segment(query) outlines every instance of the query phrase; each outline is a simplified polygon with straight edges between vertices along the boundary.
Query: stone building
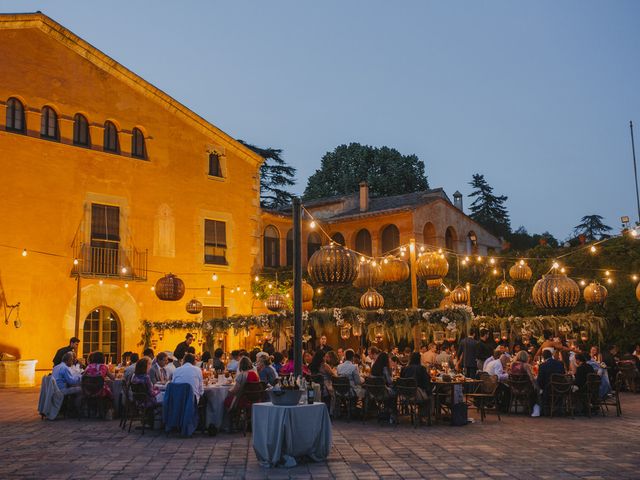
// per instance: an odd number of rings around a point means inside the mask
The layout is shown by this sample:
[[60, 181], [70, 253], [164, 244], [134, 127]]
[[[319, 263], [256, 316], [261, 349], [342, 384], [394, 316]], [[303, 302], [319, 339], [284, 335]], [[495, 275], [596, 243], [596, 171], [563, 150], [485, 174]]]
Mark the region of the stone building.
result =
[[[225, 305], [228, 313], [250, 313], [250, 281], [259, 266], [260, 237], [259, 168], [263, 159], [192, 111], [43, 14], [0, 15], [0, 164], [3, 182], [0, 205], [0, 308], [20, 302], [21, 329], [13, 326], [17, 311], [13, 312], [8, 325], [0, 324], [0, 350], [25, 358], [37, 358], [39, 368], [49, 370], [54, 352], [76, 332], [81, 339], [80, 354], [99, 349], [114, 357], [127, 350], [140, 351], [140, 320], [194, 320], [200, 317], [186, 313], [184, 304], [194, 296], [204, 304], [203, 317], [221, 315], [220, 284], [228, 286]], [[172, 271], [185, 281], [187, 292], [180, 302], [160, 302], [152, 289], [158, 279]], [[156, 349], [172, 349], [183, 338], [184, 332], [166, 333]], [[80, 285], [79, 315], [76, 320], [77, 280]]]

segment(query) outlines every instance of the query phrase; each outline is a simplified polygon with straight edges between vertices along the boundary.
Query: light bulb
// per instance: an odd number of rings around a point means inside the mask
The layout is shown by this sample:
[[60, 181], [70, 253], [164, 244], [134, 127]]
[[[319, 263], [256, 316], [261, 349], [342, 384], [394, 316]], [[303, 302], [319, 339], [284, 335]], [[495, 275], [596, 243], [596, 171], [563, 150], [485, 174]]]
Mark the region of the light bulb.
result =
[[421, 252], [424, 252], [425, 251], [425, 247], [423, 246], [421, 246], [420, 249]]
[[470, 259], [467, 255], [464, 260], [467, 262], [471, 260]]
[[386, 257], [383, 262], [385, 263], [383, 264], [388, 264], [388, 260]]
[[496, 269], [493, 270], [494, 275], [497, 275], [498, 274], [498, 270]]
[[605, 270], [605, 275], [608, 276], [610, 276], [610, 272], [607, 270], [606, 272]]
[[155, 286], [151, 286], [150, 289], [151, 291], [155, 291]]
[[554, 287], [554, 292], [557, 293], [558, 293], [559, 290], [558, 287]]
[[403, 251], [400, 252], [401, 257], [404, 257], [405, 256], [405, 252]]
[[595, 246], [591, 246], [590, 249], [590, 250], [592, 253], [596, 253], [597, 250]]
[[561, 273], [565, 273], [566, 269], [563, 267], [560, 269]]
[[273, 286], [270, 282], [268, 285], [269, 290], [270, 289], [274, 288], [273, 287]]
[[467, 264], [467, 260], [462, 260], [462, 265], [466, 265]]
[[27, 252], [26, 247], [24, 250], [23, 248], [22, 255], [24, 257], [28, 256], [27, 255]]
[[482, 258], [479, 254], [477, 257], [477, 261], [480, 262], [482, 261]]
[[74, 266], [75, 265], [78, 265], [79, 263], [78, 259], [76, 257], [73, 261]]
[[636, 274], [632, 275], [632, 280], [637, 281], [638, 279], [638, 275], [634, 275]]
[[581, 286], [585, 286], [586, 284], [587, 283], [583, 280], [581, 280], [580, 283]]
[[607, 278], [607, 283], [610, 284], [614, 281], [610, 278]]
[[310, 227], [311, 229], [315, 229], [317, 224], [316, 224], [315, 220], [310, 222]]
[[237, 286], [236, 291], [240, 292], [238, 291], [240, 291], [240, 286]]
[[127, 269], [126, 267], [122, 267], [121, 270], [122, 274], [126, 274], [127, 273]]
[[247, 293], [247, 291], [243, 291], [243, 295], [246, 295]]
[[259, 281], [259, 277], [257, 274], [254, 278], [254, 281], [257, 282]]
[[552, 266], [553, 269], [557, 269], [559, 268], [559, 264], [556, 262], [554, 262]]
[[365, 257], [363, 256], [360, 257], [360, 262], [363, 263], [365, 262]]
[[124, 288], [128, 288], [129, 286], [128, 282], [127, 284], [126, 282], [124, 285]]
[[493, 265], [495, 264], [495, 260], [494, 258], [490, 258], [490, 264]]
[[439, 248], [438, 251], [438, 253], [442, 254], [443, 252], [442, 248]]
[[322, 289], [320, 288], [318, 288], [317, 291], [318, 294], [321, 294], [322, 293]]
[[525, 261], [524, 260], [520, 260], [520, 262], [519, 262], [521, 266], [524, 266], [525, 265]]
[[218, 280], [218, 276], [215, 272], [212, 276], [212, 279], [214, 282]]
[[99, 285], [103, 285], [103, 280], [99, 280]]
[[377, 263], [374, 259], [371, 263], [373, 267], [376, 267], [377, 265]]

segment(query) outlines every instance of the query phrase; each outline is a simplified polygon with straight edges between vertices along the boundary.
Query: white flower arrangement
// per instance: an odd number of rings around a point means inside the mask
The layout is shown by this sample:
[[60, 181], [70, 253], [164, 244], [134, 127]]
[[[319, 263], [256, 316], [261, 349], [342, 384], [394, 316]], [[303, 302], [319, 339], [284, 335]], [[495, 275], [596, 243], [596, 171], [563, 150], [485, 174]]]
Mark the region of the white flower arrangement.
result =
[[333, 311], [333, 316], [336, 321], [336, 326], [342, 326], [344, 323], [344, 318], [342, 314], [342, 312], [340, 308], [334, 308]]

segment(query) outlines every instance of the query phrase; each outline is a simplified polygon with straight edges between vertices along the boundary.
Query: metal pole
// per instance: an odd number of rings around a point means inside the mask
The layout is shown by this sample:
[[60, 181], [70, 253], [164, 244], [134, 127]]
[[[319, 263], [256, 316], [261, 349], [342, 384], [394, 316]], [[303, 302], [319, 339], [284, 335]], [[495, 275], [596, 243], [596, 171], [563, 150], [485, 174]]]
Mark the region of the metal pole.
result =
[[75, 321], [74, 336], [79, 339], [80, 319], [81, 293], [81, 278], [79, 272], [76, 277], [77, 283], [76, 302], [75, 317]]
[[640, 198], [638, 186], [637, 166], [636, 161], [635, 149], [634, 138], [633, 125], [632, 121], [629, 122], [630, 128], [631, 140], [634, 169], [634, 175], [636, 194], [637, 203], [638, 219], [638, 224], [640, 224]]
[[[412, 309], [417, 309], [418, 305], [417, 280], [416, 267], [416, 246], [415, 239], [411, 237], [409, 245], [410, 272], [411, 292], [411, 301]], [[414, 350], [418, 350], [420, 346], [421, 338], [419, 325], [415, 325], [413, 329], [414, 341]]]
[[302, 375], [302, 276], [301, 253], [301, 201], [299, 197], [294, 197], [293, 202], [293, 277], [294, 315], [294, 375], [297, 377]]

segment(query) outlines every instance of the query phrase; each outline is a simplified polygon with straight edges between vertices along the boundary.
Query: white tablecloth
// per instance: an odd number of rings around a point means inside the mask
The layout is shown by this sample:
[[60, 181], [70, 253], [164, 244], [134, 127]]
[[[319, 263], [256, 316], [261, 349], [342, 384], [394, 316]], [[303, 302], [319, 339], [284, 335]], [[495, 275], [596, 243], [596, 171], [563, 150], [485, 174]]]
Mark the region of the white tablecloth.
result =
[[273, 466], [277, 464], [286, 456], [293, 458], [307, 456], [316, 461], [322, 461], [326, 459], [330, 451], [332, 439], [332, 434], [330, 418], [325, 404], [321, 402], [292, 406], [277, 406], [269, 402], [254, 404], [252, 408], [252, 436], [254, 450], [259, 461], [264, 466]]
[[224, 414], [224, 401], [228, 394], [231, 385], [224, 385], [220, 386], [216, 385], [217, 386], [211, 386], [205, 387], [204, 395], [207, 401], [206, 410], [206, 427], [213, 425], [218, 429], [222, 426]]

